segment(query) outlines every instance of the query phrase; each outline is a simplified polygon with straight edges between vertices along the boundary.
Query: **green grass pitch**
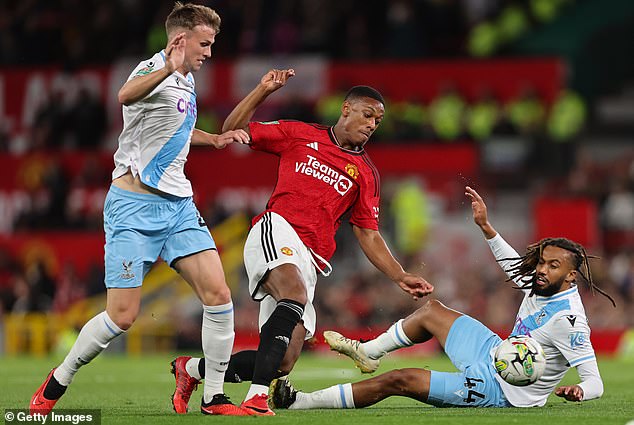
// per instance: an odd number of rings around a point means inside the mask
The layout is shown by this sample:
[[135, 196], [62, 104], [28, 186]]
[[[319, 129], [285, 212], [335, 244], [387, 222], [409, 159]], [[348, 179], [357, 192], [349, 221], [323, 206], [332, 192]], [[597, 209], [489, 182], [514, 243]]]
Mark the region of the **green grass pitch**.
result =
[[[625, 424], [634, 419], [634, 363], [605, 358], [598, 360], [605, 385], [604, 395], [601, 399], [585, 403], [572, 403], [553, 396], [544, 408], [517, 409], [444, 409], [434, 408], [405, 398], [393, 397], [370, 408], [355, 410], [332, 410], [294, 411], [278, 410], [276, 417], [244, 418], [208, 417], [198, 413], [202, 387], [192, 396], [190, 414], [180, 416], [173, 413], [170, 401], [174, 381], [169, 371], [169, 361], [173, 358], [168, 354], [137, 358], [109, 355], [101, 356], [80, 371], [66, 394], [56, 407], [60, 409], [102, 409], [102, 424], [199, 424], [205, 422], [217, 424], [247, 422], [312, 425], [323, 424], [409, 424], [414, 423], [437, 424], [565, 424]], [[1, 409], [26, 408], [30, 397], [49, 371], [58, 361], [53, 359], [17, 358], [0, 358], [0, 405]], [[359, 380], [363, 377], [347, 358], [329, 353], [321, 355], [304, 354], [291, 377], [297, 388], [308, 390], [320, 389], [334, 384]], [[453, 367], [444, 356], [429, 358], [410, 358], [391, 356], [383, 360], [379, 372], [400, 367], [426, 367], [437, 370], [452, 371]], [[226, 384], [226, 392], [238, 404], [246, 392], [248, 383], [238, 384]], [[576, 371], [570, 371], [563, 383], [573, 383], [577, 381]]]

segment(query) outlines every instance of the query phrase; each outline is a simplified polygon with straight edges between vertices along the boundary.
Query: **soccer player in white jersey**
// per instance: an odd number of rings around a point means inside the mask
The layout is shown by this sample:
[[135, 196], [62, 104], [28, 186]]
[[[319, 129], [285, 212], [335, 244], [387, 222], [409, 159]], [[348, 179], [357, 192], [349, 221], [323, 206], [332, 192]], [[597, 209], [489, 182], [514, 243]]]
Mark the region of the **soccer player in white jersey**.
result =
[[[413, 368], [391, 371], [373, 378], [352, 384], [337, 385], [320, 391], [305, 393], [294, 390], [286, 378], [272, 384], [271, 403], [274, 407], [296, 409], [325, 408], [359, 408], [368, 406], [394, 395], [405, 396], [439, 407], [518, 407], [543, 406], [551, 392], [570, 401], [584, 401], [601, 397], [603, 386], [590, 338], [590, 330], [576, 283], [583, 279], [592, 288], [611, 298], [593, 284], [584, 248], [565, 238], [548, 238], [529, 246], [525, 255], [521, 256], [498, 234], [488, 221], [486, 206], [479, 194], [468, 186], [465, 194], [471, 199], [474, 221], [481, 229], [496, 259], [509, 276], [525, 293], [512, 334], [517, 335], [530, 335], [542, 345], [547, 356], [546, 369], [541, 379], [527, 387], [516, 387], [504, 382], [494, 369], [493, 354], [502, 339], [478, 321], [432, 299], [408, 317], [397, 322], [377, 338], [367, 342], [352, 340], [332, 331], [326, 331], [324, 335], [331, 348], [352, 358], [363, 372], [373, 372], [379, 367], [379, 359], [388, 352], [436, 337], [452, 362], [460, 372], [452, 373]], [[575, 385], [556, 387], [571, 366], [576, 366], [581, 382]]]
[[[178, 272], [191, 286], [203, 305], [202, 342], [207, 374], [201, 408], [202, 413], [245, 416], [246, 412], [229, 401], [223, 390], [224, 373], [232, 351], [234, 336], [233, 306], [221, 263], [212, 237], [192, 200], [192, 187], [184, 173], [184, 166], [190, 145], [212, 146], [219, 149], [233, 142], [248, 143], [249, 136], [243, 130], [231, 131], [218, 135], [194, 129], [197, 113], [194, 74], [211, 55], [211, 47], [220, 28], [220, 19], [216, 12], [208, 7], [177, 2], [166, 20], [167, 44], [165, 49], [137, 66], [119, 92], [119, 100], [123, 105], [124, 127], [119, 139], [119, 147], [114, 156], [115, 166], [112, 183], [104, 204], [106, 309], [87, 322], [63, 363], [51, 371], [30, 402], [31, 413], [48, 414], [65, 391], [80, 367], [88, 363], [106, 348], [112, 340], [126, 331], [134, 322], [139, 311], [143, 278], [159, 256]], [[176, 379], [183, 379], [181, 365], [173, 365]]]

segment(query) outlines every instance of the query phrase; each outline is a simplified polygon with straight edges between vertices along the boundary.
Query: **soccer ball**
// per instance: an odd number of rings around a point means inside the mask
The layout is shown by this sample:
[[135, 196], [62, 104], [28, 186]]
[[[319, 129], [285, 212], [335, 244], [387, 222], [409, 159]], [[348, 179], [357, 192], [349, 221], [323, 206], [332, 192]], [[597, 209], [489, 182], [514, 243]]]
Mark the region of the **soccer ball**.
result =
[[497, 347], [494, 356], [495, 368], [498, 373], [507, 383], [517, 386], [526, 386], [535, 382], [541, 378], [545, 369], [546, 359], [543, 349], [539, 343], [534, 339], [528, 336], [510, 336]]

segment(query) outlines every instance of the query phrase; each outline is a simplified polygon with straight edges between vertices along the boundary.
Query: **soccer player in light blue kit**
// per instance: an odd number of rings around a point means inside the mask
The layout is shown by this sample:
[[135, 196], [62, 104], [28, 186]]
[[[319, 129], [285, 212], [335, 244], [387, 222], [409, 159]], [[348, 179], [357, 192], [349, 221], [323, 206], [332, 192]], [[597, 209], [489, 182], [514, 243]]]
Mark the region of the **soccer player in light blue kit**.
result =
[[[390, 371], [374, 378], [351, 384], [342, 384], [311, 393], [296, 392], [287, 380], [278, 380], [272, 384], [271, 404], [275, 407], [295, 409], [328, 408], [357, 408], [369, 406], [393, 395], [405, 396], [439, 407], [520, 407], [543, 406], [551, 392], [570, 401], [583, 401], [601, 397], [603, 386], [590, 337], [590, 330], [576, 282], [584, 279], [591, 288], [612, 299], [593, 284], [584, 247], [565, 238], [548, 238], [529, 246], [525, 255], [521, 257], [489, 224], [485, 202], [475, 190], [466, 186], [466, 195], [471, 199], [474, 222], [480, 227], [494, 256], [508, 275], [525, 293], [512, 334], [531, 336], [540, 343], [546, 353], [546, 368], [542, 377], [530, 386], [518, 387], [507, 383], [495, 372], [493, 354], [502, 339], [478, 321], [432, 299], [407, 318], [400, 320], [378, 337], [367, 342], [352, 340], [332, 331], [325, 331], [324, 335], [331, 348], [352, 358], [363, 373], [375, 372], [379, 365], [379, 359], [388, 352], [436, 338], [460, 373], [453, 373], [414, 368]], [[570, 367], [576, 367], [582, 381], [576, 385], [556, 387]]]
[[202, 340], [207, 375], [201, 409], [205, 414], [248, 415], [230, 402], [223, 391], [224, 374], [232, 351], [234, 336], [233, 304], [215, 244], [192, 199], [192, 188], [183, 171], [190, 145], [212, 146], [220, 149], [233, 142], [248, 143], [248, 134], [240, 129], [217, 135], [194, 129], [197, 113], [194, 74], [211, 55], [211, 47], [220, 28], [220, 19], [215, 11], [205, 6], [177, 3], [165, 22], [168, 41], [165, 49], [137, 66], [119, 92], [119, 100], [123, 105], [124, 126], [114, 158], [113, 181], [104, 204], [106, 309], [86, 323], [63, 363], [52, 371], [31, 399], [30, 412], [48, 414], [65, 391], [80, 367], [88, 363], [106, 348], [112, 340], [126, 331], [135, 322], [140, 306], [143, 278], [159, 256], [178, 272], [191, 286], [203, 305]]

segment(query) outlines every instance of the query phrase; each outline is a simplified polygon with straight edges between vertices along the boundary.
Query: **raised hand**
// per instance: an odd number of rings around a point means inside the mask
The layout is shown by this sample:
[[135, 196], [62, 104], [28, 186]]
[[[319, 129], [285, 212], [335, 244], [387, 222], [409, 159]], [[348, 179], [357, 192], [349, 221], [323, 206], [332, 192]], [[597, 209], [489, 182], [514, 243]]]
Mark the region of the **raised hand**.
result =
[[465, 186], [465, 195], [470, 198], [473, 215], [474, 222], [479, 226], [485, 225], [488, 221], [487, 207], [482, 198], [475, 190], [468, 186]]
[[269, 94], [277, 90], [285, 85], [289, 79], [295, 75], [295, 71], [292, 69], [280, 70], [274, 69], [267, 72], [261, 79], [260, 83]]
[[165, 66], [168, 71], [172, 73], [178, 69], [184, 64], [185, 56], [186, 39], [185, 37], [186, 33], [183, 32], [176, 35], [168, 44], [165, 50]]
[[474, 223], [479, 226], [487, 239], [493, 238], [497, 233], [488, 220], [487, 208], [482, 198], [475, 190], [468, 186], [465, 186], [465, 194], [469, 199], [470, 197]]

